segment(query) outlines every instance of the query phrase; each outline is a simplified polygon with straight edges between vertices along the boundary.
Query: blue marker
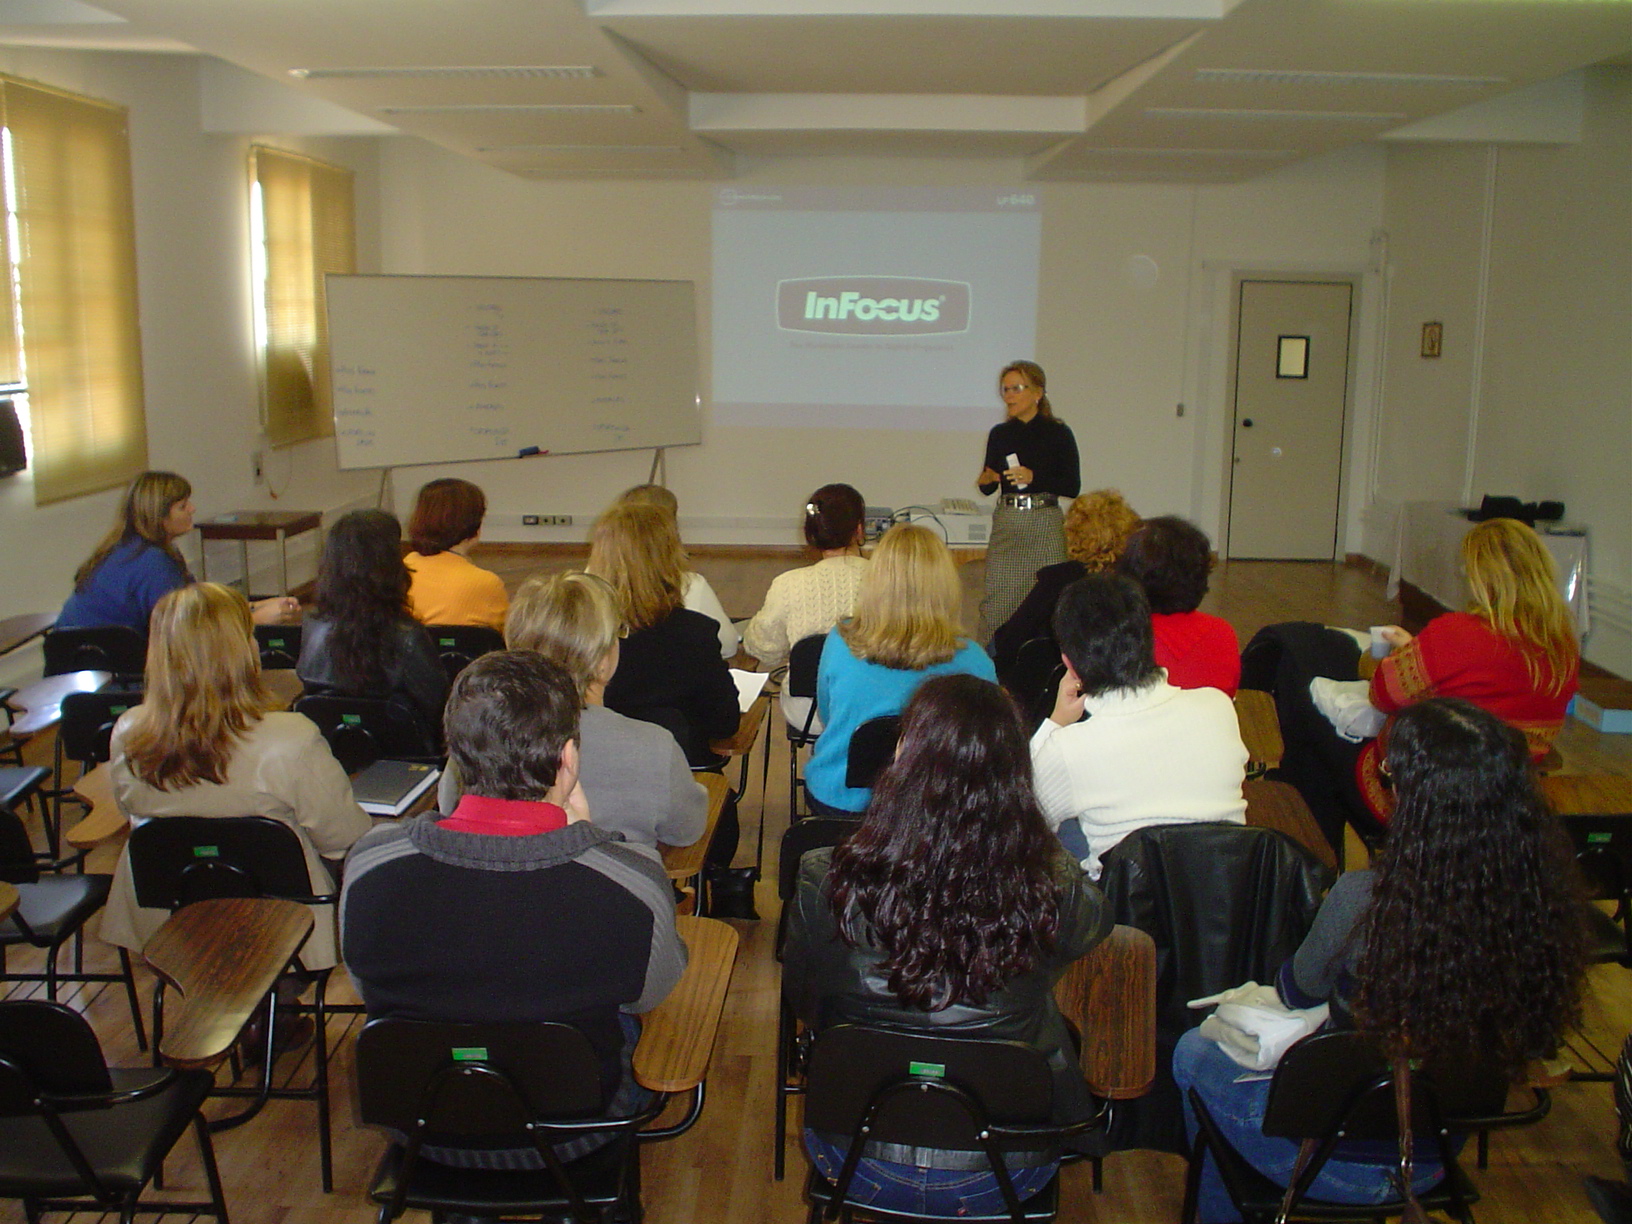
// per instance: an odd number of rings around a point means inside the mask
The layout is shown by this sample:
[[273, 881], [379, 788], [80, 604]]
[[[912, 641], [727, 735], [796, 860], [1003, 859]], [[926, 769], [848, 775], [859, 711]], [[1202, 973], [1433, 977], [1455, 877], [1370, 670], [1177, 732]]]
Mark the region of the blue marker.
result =
[[517, 457], [520, 458], [544, 455], [548, 455], [550, 451], [535, 446], [523, 447], [518, 452]]

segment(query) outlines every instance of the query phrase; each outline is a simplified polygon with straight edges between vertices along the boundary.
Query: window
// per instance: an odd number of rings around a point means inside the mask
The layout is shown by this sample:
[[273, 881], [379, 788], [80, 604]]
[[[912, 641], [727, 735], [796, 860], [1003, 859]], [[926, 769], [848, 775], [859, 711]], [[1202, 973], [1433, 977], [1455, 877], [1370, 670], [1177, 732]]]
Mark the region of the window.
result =
[[127, 115], [125, 108], [0, 76], [0, 155], [6, 211], [5, 252], [8, 285], [0, 330], [0, 381], [27, 384], [36, 504], [44, 504], [120, 485], [147, 466]]
[[354, 178], [350, 170], [291, 153], [258, 146], [251, 148], [251, 218], [256, 342], [261, 361], [262, 422], [269, 444], [278, 446], [332, 434], [332, 403], [324, 305], [324, 274], [355, 272]]

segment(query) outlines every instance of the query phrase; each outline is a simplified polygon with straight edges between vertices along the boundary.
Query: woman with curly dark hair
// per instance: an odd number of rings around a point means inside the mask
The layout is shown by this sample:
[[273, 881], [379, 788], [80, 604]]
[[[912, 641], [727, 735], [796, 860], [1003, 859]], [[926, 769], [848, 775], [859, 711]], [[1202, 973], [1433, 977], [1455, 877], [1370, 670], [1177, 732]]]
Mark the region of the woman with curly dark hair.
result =
[[[1051, 992], [1066, 966], [1105, 938], [1112, 921], [1103, 898], [1062, 851], [1047, 827], [1033, 794], [1027, 739], [1011, 699], [990, 681], [956, 673], [924, 680], [905, 711], [898, 755], [880, 778], [862, 824], [841, 846], [805, 854], [789, 928], [784, 987], [803, 1021], [814, 1029], [855, 1022], [947, 1035], [1022, 1041], [1045, 1053], [1054, 1069], [1054, 1120], [1076, 1121], [1093, 1111], [1071, 1038]], [[873, 1206], [936, 1215], [1002, 1211], [1001, 1193], [983, 1158], [932, 1149], [864, 1156], [857, 1177], [874, 1186]], [[844, 1159], [848, 1138], [806, 1131], [806, 1146], [819, 1170], [835, 1178]], [[1053, 1162], [1010, 1169], [1022, 1199], [1048, 1182]]]
[[[1333, 886], [1300, 950], [1281, 969], [1275, 984], [1284, 1004], [1302, 1009], [1330, 1002], [1333, 1023], [1373, 1033], [1387, 1052], [1426, 1062], [1471, 1056], [1515, 1076], [1529, 1060], [1553, 1054], [1566, 1028], [1578, 1018], [1583, 959], [1581, 904], [1569, 847], [1536, 786], [1523, 734], [1461, 698], [1432, 698], [1402, 710], [1390, 729], [1386, 758], [1396, 797], [1392, 829], [1373, 870], [1348, 872]], [[1173, 1070], [1181, 1089], [1195, 1088], [1238, 1151], [1265, 1175], [1285, 1183], [1297, 1157], [1296, 1143], [1263, 1135], [1261, 1125], [1269, 1084], [1264, 1078], [1241, 1082], [1242, 1068], [1194, 1029], [1177, 1046]], [[1375, 1203], [1396, 1197], [1394, 1152], [1330, 1160], [1311, 1188], [1312, 1197], [1347, 1203]], [[1210, 1161], [1201, 1178], [1202, 1221], [1239, 1220]], [[1438, 1163], [1416, 1160], [1418, 1191], [1440, 1179]]]
[[401, 527], [395, 516], [380, 510], [357, 510], [342, 516], [329, 531], [317, 580], [315, 612], [305, 619], [297, 673], [309, 693], [387, 699], [397, 714], [417, 728], [427, 754], [439, 751], [442, 712], [448, 693], [448, 679], [427, 632], [410, 614], [408, 599], [410, 576], [401, 556]]

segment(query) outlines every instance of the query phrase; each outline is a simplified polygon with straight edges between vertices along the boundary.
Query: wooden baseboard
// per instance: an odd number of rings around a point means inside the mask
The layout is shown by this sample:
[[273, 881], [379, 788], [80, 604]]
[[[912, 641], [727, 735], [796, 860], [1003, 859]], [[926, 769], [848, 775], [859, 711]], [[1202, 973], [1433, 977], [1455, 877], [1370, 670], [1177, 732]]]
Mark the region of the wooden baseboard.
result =
[[1360, 553], [1347, 553], [1343, 563], [1348, 567], [1358, 569], [1386, 583], [1390, 572], [1390, 567], [1372, 558]]

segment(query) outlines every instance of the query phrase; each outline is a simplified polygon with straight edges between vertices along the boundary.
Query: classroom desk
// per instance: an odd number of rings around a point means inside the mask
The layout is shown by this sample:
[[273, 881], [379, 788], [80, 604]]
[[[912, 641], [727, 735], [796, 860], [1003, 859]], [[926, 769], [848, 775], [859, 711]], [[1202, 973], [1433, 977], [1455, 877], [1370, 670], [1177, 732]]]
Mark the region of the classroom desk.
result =
[[709, 792], [705, 828], [701, 836], [688, 846], [678, 847], [660, 844], [658, 848], [669, 878], [677, 882], [690, 879], [701, 872], [709, 843], [730, 790], [729, 784], [723, 775], [718, 773], [699, 773], [692, 776]]
[[112, 679], [111, 672], [87, 670], [47, 677], [18, 691], [10, 700], [10, 705], [21, 712], [10, 727], [12, 738], [22, 740], [56, 725], [60, 721], [62, 700], [71, 693], [98, 691]]
[[[290, 537], [321, 528], [322, 514], [315, 511], [237, 511], [197, 523], [201, 541], [205, 544], [212, 540], [235, 540], [239, 543], [245, 595], [249, 597], [249, 569], [248, 548], [251, 541], [275, 542], [278, 547], [279, 569], [279, 595], [289, 595], [287, 542]], [[200, 579], [207, 580], [208, 547], [201, 547]]]
[[57, 613], [31, 613], [11, 616], [0, 620], [0, 655], [7, 654], [41, 635], [55, 623]]
[[698, 1088], [706, 1074], [717, 1028], [732, 973], [739, 942], [737, 932], [721, 920], [680, 915], [675, 921], [688, 951], [687, 965], [678, 984], [659, 1006], [642, 1017], [642, 1033], [633, 1055], [633, 1073], [638, 1083], [652, 1091], [675, 1093]]
[[16, 910], [20, 902], [20, 898], [15, 885], [5, 881], [0, 881], [0, 921], [8, 920]]
[[146, 944], [142, 956], [164, 983], [179, 994], [181, 1006], [155, 1016], [155, 1045], [164, 1064], [183, 1069], [210, 1069], [226, 1058], [249, 1020], [315, 927], [311, 908], [292, 901], [267, 898], [223, 898], [196, 902], [175, 912]]

